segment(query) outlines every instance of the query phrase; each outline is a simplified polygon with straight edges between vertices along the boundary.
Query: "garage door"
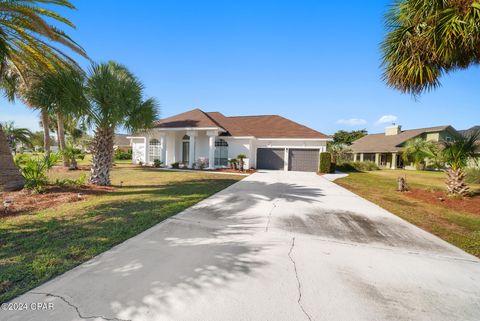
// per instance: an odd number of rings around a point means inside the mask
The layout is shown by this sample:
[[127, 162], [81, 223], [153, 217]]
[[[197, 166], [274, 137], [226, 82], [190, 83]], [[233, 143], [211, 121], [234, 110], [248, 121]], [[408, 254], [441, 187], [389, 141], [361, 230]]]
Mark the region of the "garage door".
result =
[[289, 170], [294, 171], [318, 172], [319, 162], [319, 149], [289, 149]]
[[257, 148], [257, 169], [281, 170], [285, 169], [284, 168], [284, 158], [285, 150], [283, 149]]

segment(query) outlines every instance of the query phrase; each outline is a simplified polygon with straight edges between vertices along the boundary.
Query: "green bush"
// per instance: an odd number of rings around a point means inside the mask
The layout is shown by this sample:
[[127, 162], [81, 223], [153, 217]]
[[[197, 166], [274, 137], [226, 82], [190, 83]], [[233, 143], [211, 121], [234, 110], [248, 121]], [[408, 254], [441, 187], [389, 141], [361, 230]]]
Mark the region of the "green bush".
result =
[[154, 159], [153, 164], [154, 167], [156, 168], [160, 168], [163, 163], [162, 161], [158, 159]]
[[372, 171], [381, 169], [375, 164], [377, 163], [370, 161], [356, 162], [348, 161], [350, 162], [345, 162], [340, 165], [337, 166], [338, 170], [346, 172], [351, 172], [360, 171], [364, 172], [365, 171]]
[[476, 184], [480, 184], [480, 168], [467, 168], [465, 171], [466, 176], [465, 179], [466, 182], [472, 184], [472, 183]]
[[25, 181], [25, 188], [33, 191], [37, 193], [43, 192], [48, 184], [47, 172], [51, 168], [59, 161], [59, 156], [53, 153], [48, 156], [44, 155], [38, 156], [32, 156], [24, 158], [20, 160], [17, 159], [17, 164], [23, 177]]
[[119, 149], [116, 149], [114, 155], [115, 160], [131, 160], [132, 158], [132, 150], [130, 149], [126, 152]]
[[56, 179], [55, 184], [56, 185], [60, 187], [69, 186], [82, 186], [86, 184], [87, 178], [87, 176], [84, 172], [79, 178], [75, 179], [71, 179], [67, 178], [63, 179]]
[[172, 163], [171, 166], [173, 169], [179, 169], [180, 167], [180, 163], [178, 162], [174, 162], [176, 163]]
[[319, 169], [320, 173], [330, 173], [331, 171], [331, 154], [328, 152], [323, 152], [321, 153], [320, 154], [320, 164]]

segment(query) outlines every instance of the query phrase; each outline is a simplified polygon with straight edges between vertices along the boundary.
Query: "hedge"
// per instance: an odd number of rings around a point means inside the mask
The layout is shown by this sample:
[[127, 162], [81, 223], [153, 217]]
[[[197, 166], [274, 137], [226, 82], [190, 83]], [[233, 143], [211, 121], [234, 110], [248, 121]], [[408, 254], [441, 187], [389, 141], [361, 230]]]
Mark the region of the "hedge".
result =
[[320, 159], [319, 172], [322, 173], [330, 173], [331, 169], [331, 154], [328, 152], [321, 152], [320, 155]]

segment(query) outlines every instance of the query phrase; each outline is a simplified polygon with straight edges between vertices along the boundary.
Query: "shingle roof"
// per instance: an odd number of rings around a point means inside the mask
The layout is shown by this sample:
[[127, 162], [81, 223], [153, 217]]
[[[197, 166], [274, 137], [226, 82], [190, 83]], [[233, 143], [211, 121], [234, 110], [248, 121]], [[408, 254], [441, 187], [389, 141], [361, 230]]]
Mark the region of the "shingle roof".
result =
[[462, 135], [466, 137], [468, 137], [479, 131], [480, 131], [480, 125], [476, 125], [478, 126], [474, 126], [468, 129], [462, 130], [457, 131]]
[[354, 141], [350, 148], [354, 153], [363, 152], [396, 152], [401, 151], [403, 147], [402, 144], [408, 140], [418, 136], [424, 133], [439, 132], [453, 127], [447, 125], [445, 126], [438, 126], [434, 127], [405, 130], [396, 135], [385, 135], [385, 133], [371, 134]]
[[120, 134], [116, 133], [114, 137], [114, 146], [130, 146], [130, 140], [126, 138], [126, 137], [131, 135], [124, 134]]
[[195, 109], [190, 111], [179, 114], [174, 116], [159, 120], [154, 123], [154, 128], [206, 128], [216, 128], [218, 127], [223, 128], [202, 111], [199, 109]]
[[195, 109], [181, 114], [157, 121], [154, 126], [158, 128], [194, 127], [218, 127], [226, 131], [224, 135], [235, 136], [252, 136], [258, 138], [298, 138], [325, 139], [329, 136], [319, 132], [280, 116], [276, 115], [242, 116], [227, 117], [219, 112], [204, 112], [199, 109]]

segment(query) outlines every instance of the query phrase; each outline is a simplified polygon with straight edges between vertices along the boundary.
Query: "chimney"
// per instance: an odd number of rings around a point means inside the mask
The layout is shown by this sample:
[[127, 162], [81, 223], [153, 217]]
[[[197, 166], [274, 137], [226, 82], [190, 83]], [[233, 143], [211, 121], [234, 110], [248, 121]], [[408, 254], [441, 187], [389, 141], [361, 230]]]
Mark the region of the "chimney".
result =
[[389, 126], [385, 128], [385, 134], [386, 136], [399, 135], [397, 134], [401, 133], [401, 125], [398, 125], [394, 123], [393, 122], [392, 126]]

